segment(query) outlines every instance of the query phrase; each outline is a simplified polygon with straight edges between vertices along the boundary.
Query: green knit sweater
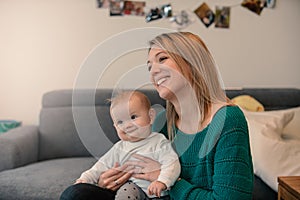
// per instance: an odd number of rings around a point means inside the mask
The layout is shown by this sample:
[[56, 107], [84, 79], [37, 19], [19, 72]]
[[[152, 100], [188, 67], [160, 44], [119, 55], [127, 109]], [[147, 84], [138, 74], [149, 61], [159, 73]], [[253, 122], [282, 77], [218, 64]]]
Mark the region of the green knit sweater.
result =
[[[252, 199], [253, 179], [253, 169], [250, 149], [247, 123], [241, 110], [235, 106], [227, 106], [220, 109], [214, 116], [210, 124], [203, 130], [194, 134], [186, 134], [177, 129], [173, 145], [179, 157], [181, 165], [181, 180], [177, 181], [170, 191], [171, 199], [180, 200], [194, 200], [199, 199], [203, 200], [214, 199], [226, 199], [235, 200]], [[167, 135], [166, 123], [163, 127], [161, 122], [165, 122], [165, 112], [161, 112], [157, 117], [153, 125], [153, 130]]]

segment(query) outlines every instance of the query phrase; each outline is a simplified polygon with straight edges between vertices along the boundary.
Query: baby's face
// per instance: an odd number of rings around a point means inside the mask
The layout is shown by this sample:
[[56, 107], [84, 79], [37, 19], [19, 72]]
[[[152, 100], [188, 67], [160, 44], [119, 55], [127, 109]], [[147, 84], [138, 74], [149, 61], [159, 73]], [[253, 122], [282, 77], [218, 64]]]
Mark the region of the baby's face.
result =
[[111, 112], [111, 116], [120, 139], [125, 141], [136, 142], [148, 137], [151, 132], [151, 119], [149, 114], [149, 110], [145, 107], [137, 97], [132, 96], [129, 101], [120, 102], [112, 107]]

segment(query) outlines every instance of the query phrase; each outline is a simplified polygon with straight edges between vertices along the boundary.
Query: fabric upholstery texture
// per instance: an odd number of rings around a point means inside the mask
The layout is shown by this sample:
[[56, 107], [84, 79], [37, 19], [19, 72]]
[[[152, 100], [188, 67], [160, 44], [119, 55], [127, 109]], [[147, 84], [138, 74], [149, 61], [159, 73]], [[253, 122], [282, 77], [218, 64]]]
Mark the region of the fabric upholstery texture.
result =
[[14, 168], [35, 162], [38, 160], [38, 130], [36, 126], [23, 126], [10, 130], [8, 134], [1, 135], [0, 140], [0, 172], [4, 170]]
[[44, 161], [10, 170], [4, 171], [0, 173], [0, 199], [21, 200], [31, 200], [54, 199], [58, 200], [60, 195], [67, 186], [72, 184], [75, 182], [76, 178], [80, 176], [80, 172], [85, 170], [91, 167], [96, 161], [93, 157], [85, 157], [83, 158], [72, 158], [56, 159]]
[[72, 111], [71, 107], [61, 107], [55, 108], [46, 108], [42, 109], [40, 114], [39, 139], [39, 160], [67, 157], [80, 156], [88, 156], [90, 155], [86, 150], [82, 144], [76, 130], [72, 115]]

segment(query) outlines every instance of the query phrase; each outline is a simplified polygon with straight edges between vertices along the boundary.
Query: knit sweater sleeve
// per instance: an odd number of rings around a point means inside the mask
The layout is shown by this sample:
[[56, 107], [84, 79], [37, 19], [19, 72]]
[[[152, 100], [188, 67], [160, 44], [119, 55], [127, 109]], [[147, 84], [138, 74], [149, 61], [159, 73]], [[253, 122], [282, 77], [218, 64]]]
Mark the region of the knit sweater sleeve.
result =
[[[248, 200], [252, 199], [253, 179], [253, 171], [248, 132], [247, 123], [241, 111], [235, 108], [236, 109], [228, 109], [222, 117], [226, 116], [224, 124], [220, 123], [221, 119], [218, 119], [222, 113], [218, 113], [219, 116], [213, 117], [215, 118], [210, 125], [213, 130], [220, 130], [220, 134], [216, 143], [210, 153], [213, 155], [210, 160], [206, 160], [206, 166], [211, 165], [211, 174], [197, 174], [193, 176], [196, 180], [199, 177], [197, 182], [206, 182], [205, 186], [200, 186], [194, 181], [188, 180], [183, 177], [173, 186], [170, 192], [171, 197], [177, 200], [186, 200], [207, 199], [205, 200], [213, 199]], [[229, 110], [234, 110], [233, 112]]]

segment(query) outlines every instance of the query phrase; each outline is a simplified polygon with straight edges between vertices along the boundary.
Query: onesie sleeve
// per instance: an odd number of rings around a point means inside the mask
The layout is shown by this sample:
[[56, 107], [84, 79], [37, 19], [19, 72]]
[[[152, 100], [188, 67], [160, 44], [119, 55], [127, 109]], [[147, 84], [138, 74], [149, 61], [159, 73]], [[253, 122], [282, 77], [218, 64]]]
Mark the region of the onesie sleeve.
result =
[[99, 179], [101, 174], [107, 170], [113, 167], [113, 165], [116, 161], [117, 160], [114, 152], [115, 150], [115, 146], [114, 146], [106, 153], [89, 169], [82, 173], [79, 179], [91, 184], [98, 184]]
[[158, 146], [158, 160], [161, 164], [161, 170], [160, 174], [158, 178], [158, 181], [163, 182], [168, 188], [172, 186], [178, 178], [180, 174], [181, 168], [180, 170], [180, 165], [178, 157], [171, 144], [169, 140], [168, 140], [162, 135], [160, 136], [163, 137], [163, 138], [161, 142]]
[[97, 184], [100, 176], [101, 174], [102, 173], [108, 169], [105, 165], [104, 163], [103, 163], [99, 160], [89, 169], [82, 173], [79, 179], [82, 180], [83, 180], [87, 183], [93, 184]]

